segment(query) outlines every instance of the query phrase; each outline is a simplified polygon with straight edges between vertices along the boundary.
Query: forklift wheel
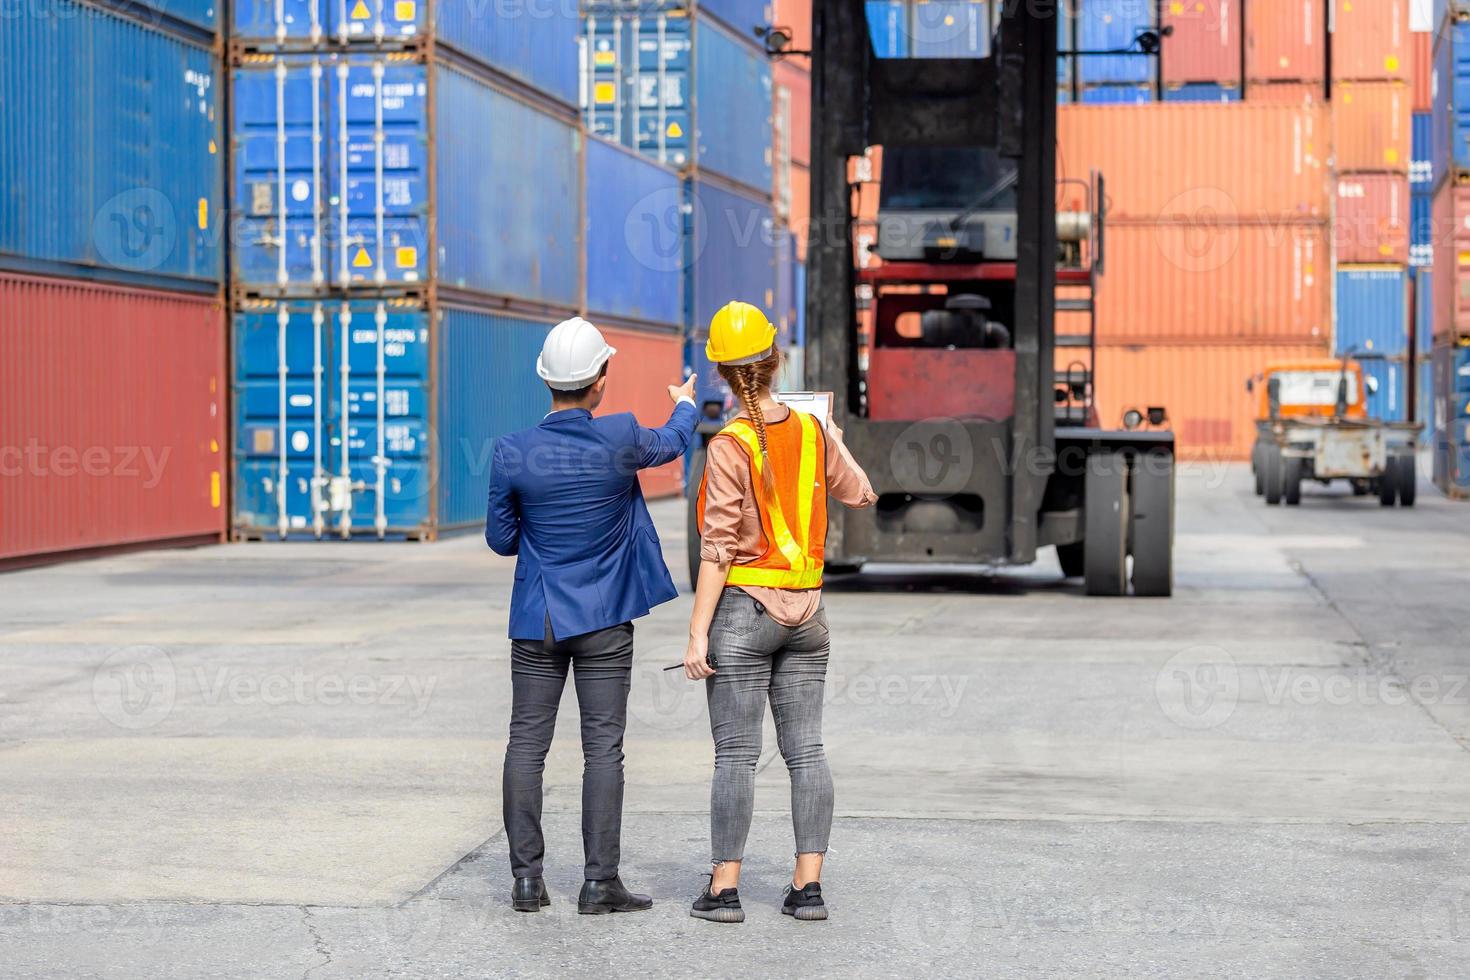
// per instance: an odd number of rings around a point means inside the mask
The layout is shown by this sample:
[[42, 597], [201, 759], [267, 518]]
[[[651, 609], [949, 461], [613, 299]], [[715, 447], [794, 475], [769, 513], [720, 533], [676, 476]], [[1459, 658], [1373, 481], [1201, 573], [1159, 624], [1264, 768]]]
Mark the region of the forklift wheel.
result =
[[1128, 491], [1128, 477], [1126, 457], [1120, 452], [1100, 452], [1088, 457], [1088, 468], [1085, 483], [1085, 516], [1084, 579], [1087, 594], [1097, 596], [1123, 596], [1127, 588], [1127, 534], [1131, 510]]
[[1399, 502], [1402, 507], [1413, 507], [1416, 499], [1417, 479], [1416, 459], [1413, 455], [1398, 456], [1399, 468], [1397, 477]]
[[1060, 544], [1056, 546], [1057, 554], [1063, 575], [1068, 578], [1082, 577], [1085, 573], [1085, 565], [1084, 542], [1076, 542], [1068, 544]]
[[1134, 595], [1139, 596], [1166, 597], [1172, 595], [1173, 582], [1172, 563], [1174, 520], [1175, 472], [1172, 453], [1157, 450], [1140, 456], [1134, 460], [1131, 499], [1131, 533], [1133, 557], [1132, 580]]
[[696, 587], [700, 563], [701, 544], [697, 514], [697, 505], [698, 491], [704, 472], [706, 460], [706, 450], [702, 447], [693, 451], [690, 456], [688, 481], [686, 489], [686, 541], [689, 578], [691, 592]]
[[1398, 467], [1396, 459], [1390, 459], [1378, 481], [1378, 493], [1381, 506], [1386, 507], [1393, 507], [1397, 499], [1398, 493]]
[[1300, 457], [1286, 457], [1283, 461], [1283, 491], [1284, 501], [1287, 505], [1296, 506], [1301, 503], [1301, 493], [1303, 462]]
[[1279, 450], [1273, 448], [1263, 453], [1264, 466], [1265, 502], [1269, 505], [1276, 505], [1281, 502], [1284, 479], [1284, 458]]

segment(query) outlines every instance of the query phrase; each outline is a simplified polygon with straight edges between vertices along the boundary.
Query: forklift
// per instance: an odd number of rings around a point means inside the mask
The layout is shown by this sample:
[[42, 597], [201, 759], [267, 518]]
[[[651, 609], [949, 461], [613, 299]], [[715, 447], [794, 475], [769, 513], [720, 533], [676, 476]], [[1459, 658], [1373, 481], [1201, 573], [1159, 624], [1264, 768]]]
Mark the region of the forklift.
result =
[[[1091, 596], [1169, 596], [1173, 590], [1174, 442], [1163, 408], [1129, 412], [1124, 428], [1104, 429], [1097, 422], [1093, 359], [1058, 370], [1070, 347], [1095, 352], [1095, 336], [1056, 334], [1057, 287], [1087, 287], [1102, 269], [1104, 197], [1101, 177], [1092, 177], [1087, 210], [1058, 213], [1057, 198], [1066, 192], [1055, 172], [1058, 26], [1053, 5], [1003, 3], [988, 57], [956, 59], [879, 58], [872, 47], [863, 0], [831, 0], [813, 6], [811, 212], [808, 252], [806, 388], [831, 392], [833, 417], [880, 498], [874, 508], [830, 510], [825, 559], [828, 573], [852, 572], [869, 563], [1026, 565], [1054, 546], [1065, 576], [1080, 577]], [[874, 146], [883, 147], [875, 267], [860, 269], [855, 261], [853, 161]], [[689, 550], [691, 582], [697, 574], [699, 545], [691, 492]], [[1063, 308], [1092, 313], [1087, 288]], [[698, 486], [704, 453], [692, 459], [690, 487]]]

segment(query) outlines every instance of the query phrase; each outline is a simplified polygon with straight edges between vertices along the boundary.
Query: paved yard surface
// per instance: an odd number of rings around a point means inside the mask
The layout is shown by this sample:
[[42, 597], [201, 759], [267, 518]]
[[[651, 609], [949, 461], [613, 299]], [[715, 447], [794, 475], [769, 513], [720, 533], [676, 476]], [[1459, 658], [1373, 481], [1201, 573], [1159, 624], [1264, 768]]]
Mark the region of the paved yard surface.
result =
[[[550, 910], [534, 916], [510, 912], [498, 778], [510, 697], [504, 625], [513, 565], [470, 536], [433, 545], [256, 544], [127, 556], [0, 575], [0, 976], [251, 977], [686, 975], [1466, 977], [1470, 972], [1470, 514], [1424, 487], [1414, 511], [1318, 489], [1297, 508], [1265, 508], [1242, 467], [1210, 467], [1180, 478], [1177, 593], [1172, 600], [1092, 600], [1059, 578], [1053, 554], [1025, 570], [952, 570], [916, 577], [881, 568], [831, 585], [826, 600], [835, 636], [825, 731], [838, 791], [838, 818], [825, 883], [833, 919], [799, 925], [776, 911], [791, 849], [785, 773], [769, 730], [743, 895], [749, 920], [736, 928], [690, 920], [686, 905], [703, 883], [710, 746], [702, 690], [658, 669], [680, 660], [688, 597], [640, 622], [630, 729], [624, 879], [657, 899], [651, 913], [580, 918], [579, 753], [570, 685], [547, 781]], [[682, 580], [682, 506], [654, 505], [676, 579]]]

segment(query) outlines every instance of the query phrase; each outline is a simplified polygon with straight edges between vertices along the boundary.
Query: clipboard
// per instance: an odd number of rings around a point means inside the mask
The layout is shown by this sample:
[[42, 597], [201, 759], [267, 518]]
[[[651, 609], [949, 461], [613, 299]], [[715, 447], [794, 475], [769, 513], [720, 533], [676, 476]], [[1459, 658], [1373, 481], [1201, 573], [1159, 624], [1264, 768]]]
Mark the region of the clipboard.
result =
[[815, 418], [826, 429], [831, 418], [834, 399], [831, 391], [798, 391], [796, 392], [772, 392], [773, 399], [787, 406], [793, 410], [802, 412]]

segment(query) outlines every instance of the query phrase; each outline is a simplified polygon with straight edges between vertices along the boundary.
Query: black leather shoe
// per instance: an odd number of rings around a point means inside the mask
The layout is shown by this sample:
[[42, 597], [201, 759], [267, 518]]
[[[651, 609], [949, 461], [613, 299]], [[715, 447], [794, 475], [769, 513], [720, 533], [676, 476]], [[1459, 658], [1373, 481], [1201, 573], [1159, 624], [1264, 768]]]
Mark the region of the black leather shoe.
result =
[[578, 913], [583, 914], [606, 914], [614, 912], [632, 912], [646, 910], [652, 907], [653, 901], [649, 896], [629, 892], [618, 876], [605, 880], [586, 880], [581, 890], [578, 901]]
[[515, 878], [512, 895], [512, 906], [516, 911], [535, 912], [551, 903], [549, 894], [541, 877]]

